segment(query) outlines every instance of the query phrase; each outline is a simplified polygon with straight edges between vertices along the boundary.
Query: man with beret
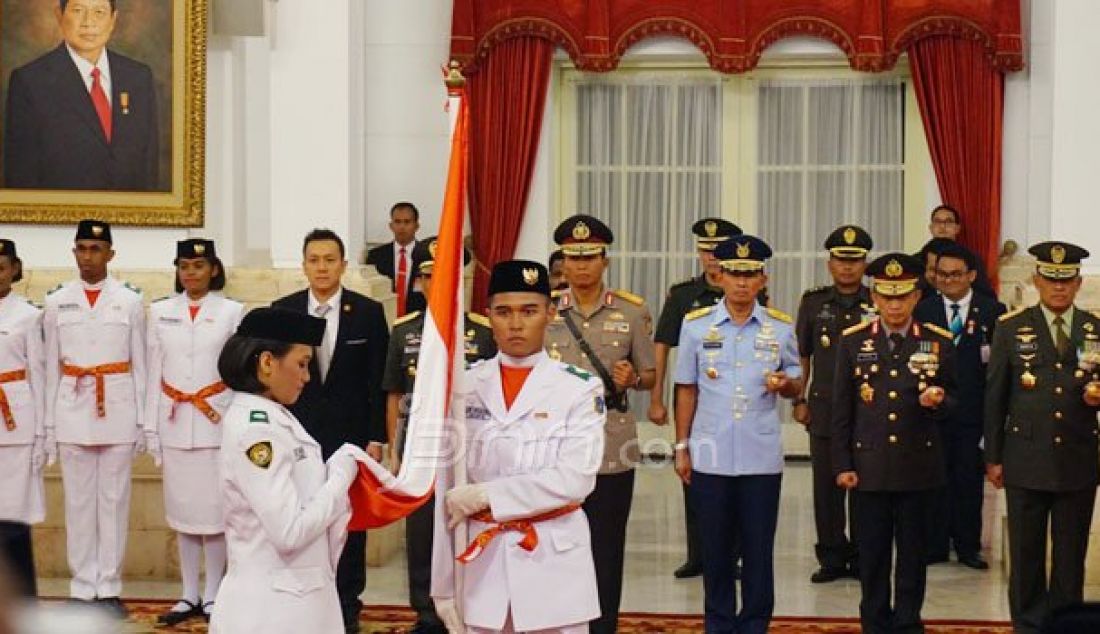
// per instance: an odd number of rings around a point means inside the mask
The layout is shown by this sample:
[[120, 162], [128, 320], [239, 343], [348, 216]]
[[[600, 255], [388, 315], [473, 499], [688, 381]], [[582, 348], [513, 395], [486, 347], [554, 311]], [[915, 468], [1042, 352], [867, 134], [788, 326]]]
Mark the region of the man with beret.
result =
[[929, 564], [948, 561], [952, 545], [960, 563], [973, 569], [984, 570], [989, 567], [980, 554], [981, 518], [984, 478], [981, 443], [984, 420], [985, 381], [991, 343], [998, 317], [1005, 312], [1005, 306], [993, 298], [976, 292], [973, 286], [977, 276], [977, 257], [960, 244], [952, 242], [940, 249], [933, 268], [939, 293], [921, 301], [914, 313], [916, 320], [935, 324], [951, 332], [956, 349], [958, 384], [954, 410], [939, 422], [947, 470], [947, 485], [933, 492], [928, 520], [928, 538], [926, 558]]
[[[454, 481], [450, 468], [438, 470], [437, 495], [431, 590], [437, 612], [450, 631], [483, 634], [494, 632], [536, 632], [540, 634], [583, 634], [600, 611], [588, 524], [580, 505], [594, 488], [603, 450], [605, 409], [602, 381], [583, 369], [552, 359], [544, 350], [545, 330], [554, 316], [547, 269], [537, 262], [512, 260], [498, 263], [491, 272], [488, 291], [492, 332], [500, 352], [493, 358], [472, 366], [459, 387], [455, 402], [465, 408], [464, 429], [454, 432], [455, 456], [464, 460], [468, 482]], [[455, 553], [452, 529], [464, 523], [471, 540], [462, 553]], [[456, 597], [455, 566], [462, 566], [462, 594]]]
[[606, 288], [602, 279], [608, 265], [607, 250], [613, 241], [612, 231], [599, 219], [586, 215], [575, 215], [561, 222], [553, 236], [565, 255], [564, 272], [568, 288], [557, 293], [558, 314], [547, 327], [545, 344], [551, 358], [572, 364], [601, 379], [608, 407], [603, 459], [595, 490], [583, 504], [591, 528], [602, 615], [591, 626], [592, 633], [616, 632], [621, 593], [627, 520], [632, 504], [635, 465], [640, 461], [635, 418], [626, 399], [629, 390], [649, 390], [653, 386], [655, 364], [651, 317], [643, 299], [629, 292]]
[[[664, 399], [664, 387], [670, 350], [678, 345], [681, 327], [685, 315], [699, 308], [716, 304], [722, 298], [721, 278], [722, 272], [713, 252], [718, 243], [743, 232], [734, 224], [720, 217], [703, 218], [693, 224], [692, 231], [696, 238], [696, 248], [702, 270], [698, 276], [673, 285], [669, 290], [660, 314], [654, 338], [656, 358], [655, 386], [652, 390], [648, 414], [649, 419], [660, 426], [668, 423], [668, 414]], [[674, 573], [675, 578], [688, 578], [700, 575], [702, 571], [697, 520], [690, 502], [687, 485], [683, 486], [687, 548], [687, 559]]]
[[794, 401], [793, 418], [806, 427], [809, 434], [813, 485], [814, 516], [817, 538], [815, 552], [820, 568], [811, 575], [811, 583], [824, 583], [848, 576], [858, 576], [855, 536], [845, 532], [852, 512], [850, 504], [846, 513], [847, 491], [837, 487], [831, 459], [830, 435], [831, 431], [830, 412], [837, 349], [843, 330], [873, 318], [874, 312], [869, 289], [861, 282], [867, 263], [867, 254], [873, 246], [872, 238], [863, 228], [853, 225], [844, 225], [834, 230], [825, 240], [824, 247], [829, 254], [828, 269], [834, 284], [808, 290], [803, 294], [797, 314], [796, 326], [803, 377], [812, 376], [811, 381], [805, 381], [803, 393]]
[[[985, 462], [988, 481], [1006, 490], [1010, 562], [1009, 601], [1014, 631], [1026, 634], [1038, 633], [1048, 613], [1082, 601], [1086, 552], [1098, 478], [1097, 412], [1100, 408], [1100, 319], [1073, 304], [1081, 287], [1080, 266], [1089, 253], [1081, 247], [1059, 240], [1036, 244], [1028, 250], [1038, 261], [1032, 280], [1039, 293], [1039, 304], [1003, 315], [994, 334], [988, 372], [985, 406]], [[1048, 527], [1052, 554], [1049, 583], [1046, 572]]]
[[[849, 327], [841, 335], [834, 378], [831, 423], [832, 462], [837, 484], [852, 493], [853, 529], [857, 538], [861, 591], [860, 618], [864, 633], [922, 632], [921, 614], [926, 584], [925, 525], [930, 490], [945, 484], [944, 458], [936, 422], [947, 413], [955, 392], [955, 354], [950, 333], [932, 324], [920, 324], [912, 316], [920, 297], [918, 281], [924, 269], [919, 260], [906, 254], [888, 253], [871, 262], [866, 271], [872, 278], [872, 298], [880, 318]], [[896, 548], [896, 568], [893, 585], [890, 576]]]
[[[774, 608], [773, 553], [783, 464], [778, 397], [793, 398], [801, 392], [801, 371], [792, 319], [780, 311], [760, 306], [755, 297], [768, 281], [763, 266], [773, 251], [760, 238], [744, 235], [728, 239], [717, 246], [714, 253], [721, 265], [724, 300], [713, 306], [700, 308], [687, 315], [682, 328], [675, 374], [676, 472], [689, 487], [700, 528], [705, 596], [705, 631], [765, 634]], [[738, 536], [742, 547], [741, 606], [738, 612], [735, 575], [734, 536]]]
[[108, 264], [114, 257], [110, 225], [98, 220], [82, 220], [78, 225], [73, 253], [79, 270], [79, 278], [63, 284], [46, 294], [44, 318], [46, 365], [46, 447], [50, 463], [60, 456], [64, 492], [68, 559], [72, 577], [69, 594], [76, 600], [100, 603], [122, 617], [127, 613], [121, 601], [121, 566], [126, 543], [131, 485], [130, 479], [133, 454], [144, 450], [144, 436], [141, 432], [145, 391], [145, 317], [141, 291], [108, 275]]
[[[387, 392], [386, 422], [392, 469], [396, 475], [403, 460], [410, 401], [416, 378], [425, 314], [417, 310], [396, 319], [390, 339], [381, 387]], [[415, 634], [446, 634], [446, 629], [435, 612], [430, 597], [431, 566], [434, 504], [430, 501], [405, 518], [407, 567], [410, 606], [417, 612], [417, 622], [411, 631]], [[497, 351], [487, 316], [466, 312], [464, 327], [464, 348], [467, 367], [480, 360], [494, 357]], [[412, 255], [414, 276], [418, 274], [425, 298], [429, 295], [437, 243], [435, 236], [417, 242]], [[468, 263], [471, 254], [464, 248], [464, 263]]]

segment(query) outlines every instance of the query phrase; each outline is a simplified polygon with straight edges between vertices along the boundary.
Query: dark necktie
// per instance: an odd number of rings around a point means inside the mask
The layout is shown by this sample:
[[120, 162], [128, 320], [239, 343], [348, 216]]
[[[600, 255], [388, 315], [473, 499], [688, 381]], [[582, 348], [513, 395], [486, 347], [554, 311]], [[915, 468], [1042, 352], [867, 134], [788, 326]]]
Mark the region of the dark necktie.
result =
[[1059, 355], [1064, 355], [1069, 345], [1069, 340], [1064, 328], [1065, 322], [1063, 316], [1058, 315], [1054, 318], [1053, 323], [1055, 330], [1055, 344]]
[[900, 333], [892, 333], [889, 335], [890, 345], [890, 351], [896, 355], [899, 351], [904, 341], [904, 336]]

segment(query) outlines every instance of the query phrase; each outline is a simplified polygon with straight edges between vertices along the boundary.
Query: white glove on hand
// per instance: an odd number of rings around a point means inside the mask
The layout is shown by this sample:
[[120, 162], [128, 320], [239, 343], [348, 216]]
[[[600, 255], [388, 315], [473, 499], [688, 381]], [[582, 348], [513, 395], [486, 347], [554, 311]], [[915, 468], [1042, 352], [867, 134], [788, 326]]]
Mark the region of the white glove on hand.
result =
[[342, 483], [342, 488], [348, 489], [358, 474], [358, 463], [357, 456], [366, 454], [362, 449], [350, 444], [345, 443], [332, 454], [326, 462], [328, 477]]
[[490, 506], [488, 495], [482, 484], [470, 484], [456, 487], [446, 492], [445, 497], [445, 503], [448, 516], [448, 527], [453, 528], [466, 518]]
[[41, 471], [47, 458], [46, 453], [46, 441], [44, 436], [36, 435], [34, 438], [32, 452], [32, 470], [37, 473]]
[[159, 468], [162, 464], [163, 454], [160, 441], [159, 436], [156, 432], [147, 432], [143, 434], [145, 442], [145, 452], [153, 458], [155, 466]]
[[146, 452], [146, 439], [142, 429], [139, 426], [138, 431], [138, 435], [133, 448], [133, 455], [135, 458]]
[[52, 466], [57, 462], [58, 454], [58, 445], [55, 433], [52, 429], [48, 429], [46, 433], [45, 440], [46, 466]]
[[433, 601], [436, 613], [450, 634], [465, 634], [465, 629], [463, 621], [458, 611], [456, 603], [454, 598], [433, 598]]

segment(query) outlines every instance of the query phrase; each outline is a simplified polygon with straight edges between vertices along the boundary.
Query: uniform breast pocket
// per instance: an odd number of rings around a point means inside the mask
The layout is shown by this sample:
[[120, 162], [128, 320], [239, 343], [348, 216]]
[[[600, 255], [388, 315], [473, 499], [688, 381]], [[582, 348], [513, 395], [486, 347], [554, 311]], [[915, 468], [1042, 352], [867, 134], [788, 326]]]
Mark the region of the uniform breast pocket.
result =
[[271, 586], [273, 590], [290, 594], [299, 597], [306, 595], [324, 588], [329, 582], [328, 575], [319, 567], [279, 569], [272, 576]]
[[612, 332], [605, 331], [601, 333], [601, 343], [604, 350], [604, 356], [613, 361], [622, 360], [630, 354], [631, 336], [629, 332], [612, 331]]

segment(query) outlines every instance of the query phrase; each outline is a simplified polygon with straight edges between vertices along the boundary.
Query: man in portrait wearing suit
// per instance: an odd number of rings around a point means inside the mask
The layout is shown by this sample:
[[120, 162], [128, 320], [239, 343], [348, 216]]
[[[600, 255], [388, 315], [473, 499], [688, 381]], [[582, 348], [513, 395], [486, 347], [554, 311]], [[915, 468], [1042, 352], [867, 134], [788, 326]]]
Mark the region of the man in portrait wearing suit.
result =
[[151, 68], [106, 48], [118, 18], [116, 0], [60, 0], [55, 12], [65, 42], [50, 52], [13, 71], [9, 83], [4, 135], [4, 186], [10, 188], [145, 191], [158, 189], [159, 145], [156, 101]]
[[397, 318], [408, 313], [426, 308], [426, 299], [415, 283], [416, 276], [412, 272], [412, 256], [416, 243], [416, 233], [419, 227], [419, 210], [410, 202], [398, 202], [393, 205], [390, 211], [390, 220], [389, 227], [394, 236], [394, 240], [369, 250], [367, 255], [366, 264], [374, 266], [379, 273], [391, 279], [391, 288], [397, 296]]
[[947, 561], [952, 545], [961, 564], [976, 570], [985, 570], [989, 566], [980, 555], [981, 515], [984, 480], [984, 466], [981, 447], [984, 422], [985, 378], [992, 340], [998, 317], [1006, 311], [1005, 306], [993, 298], [974, 290], [978, 258], [970, 251], [955, 242], [941, 248], [933, 267], [939, 292], [921, 300], [913, 315], [920, 322], [932, 323], [951, 332], [956, 349], [957, 388], [955, 406], [939, 423], [947, 471], [947, 486], [933, 492], [929, 507], [926, 561], [933, 564]]
[[[319, 444], [326, 459], [345, 442], [364, 447], [379, 462], [382, 458], [382, 445], [386, 439], [385, 422], [386, 395], [382, 389], [382, 379], [389, 341], [388, 327], [381, 304], [341, 286], [341, 278], [346, 268], [344, 243], [333, 231], [316, 228], [305, 237], [303, 248], [303, 267], [310, 288], [277, 300], [273, 306], [307, 313], [325, 319], [327, 323], [323, 343], [316, 350], [309, 367], [310, 379], [298, 400], [290, 409]], [[347, 633], [359, 632], [360, 596], [365, 588], [365, 556], [366, 532], [350, 532], [337, 569], [336, 583]]]

